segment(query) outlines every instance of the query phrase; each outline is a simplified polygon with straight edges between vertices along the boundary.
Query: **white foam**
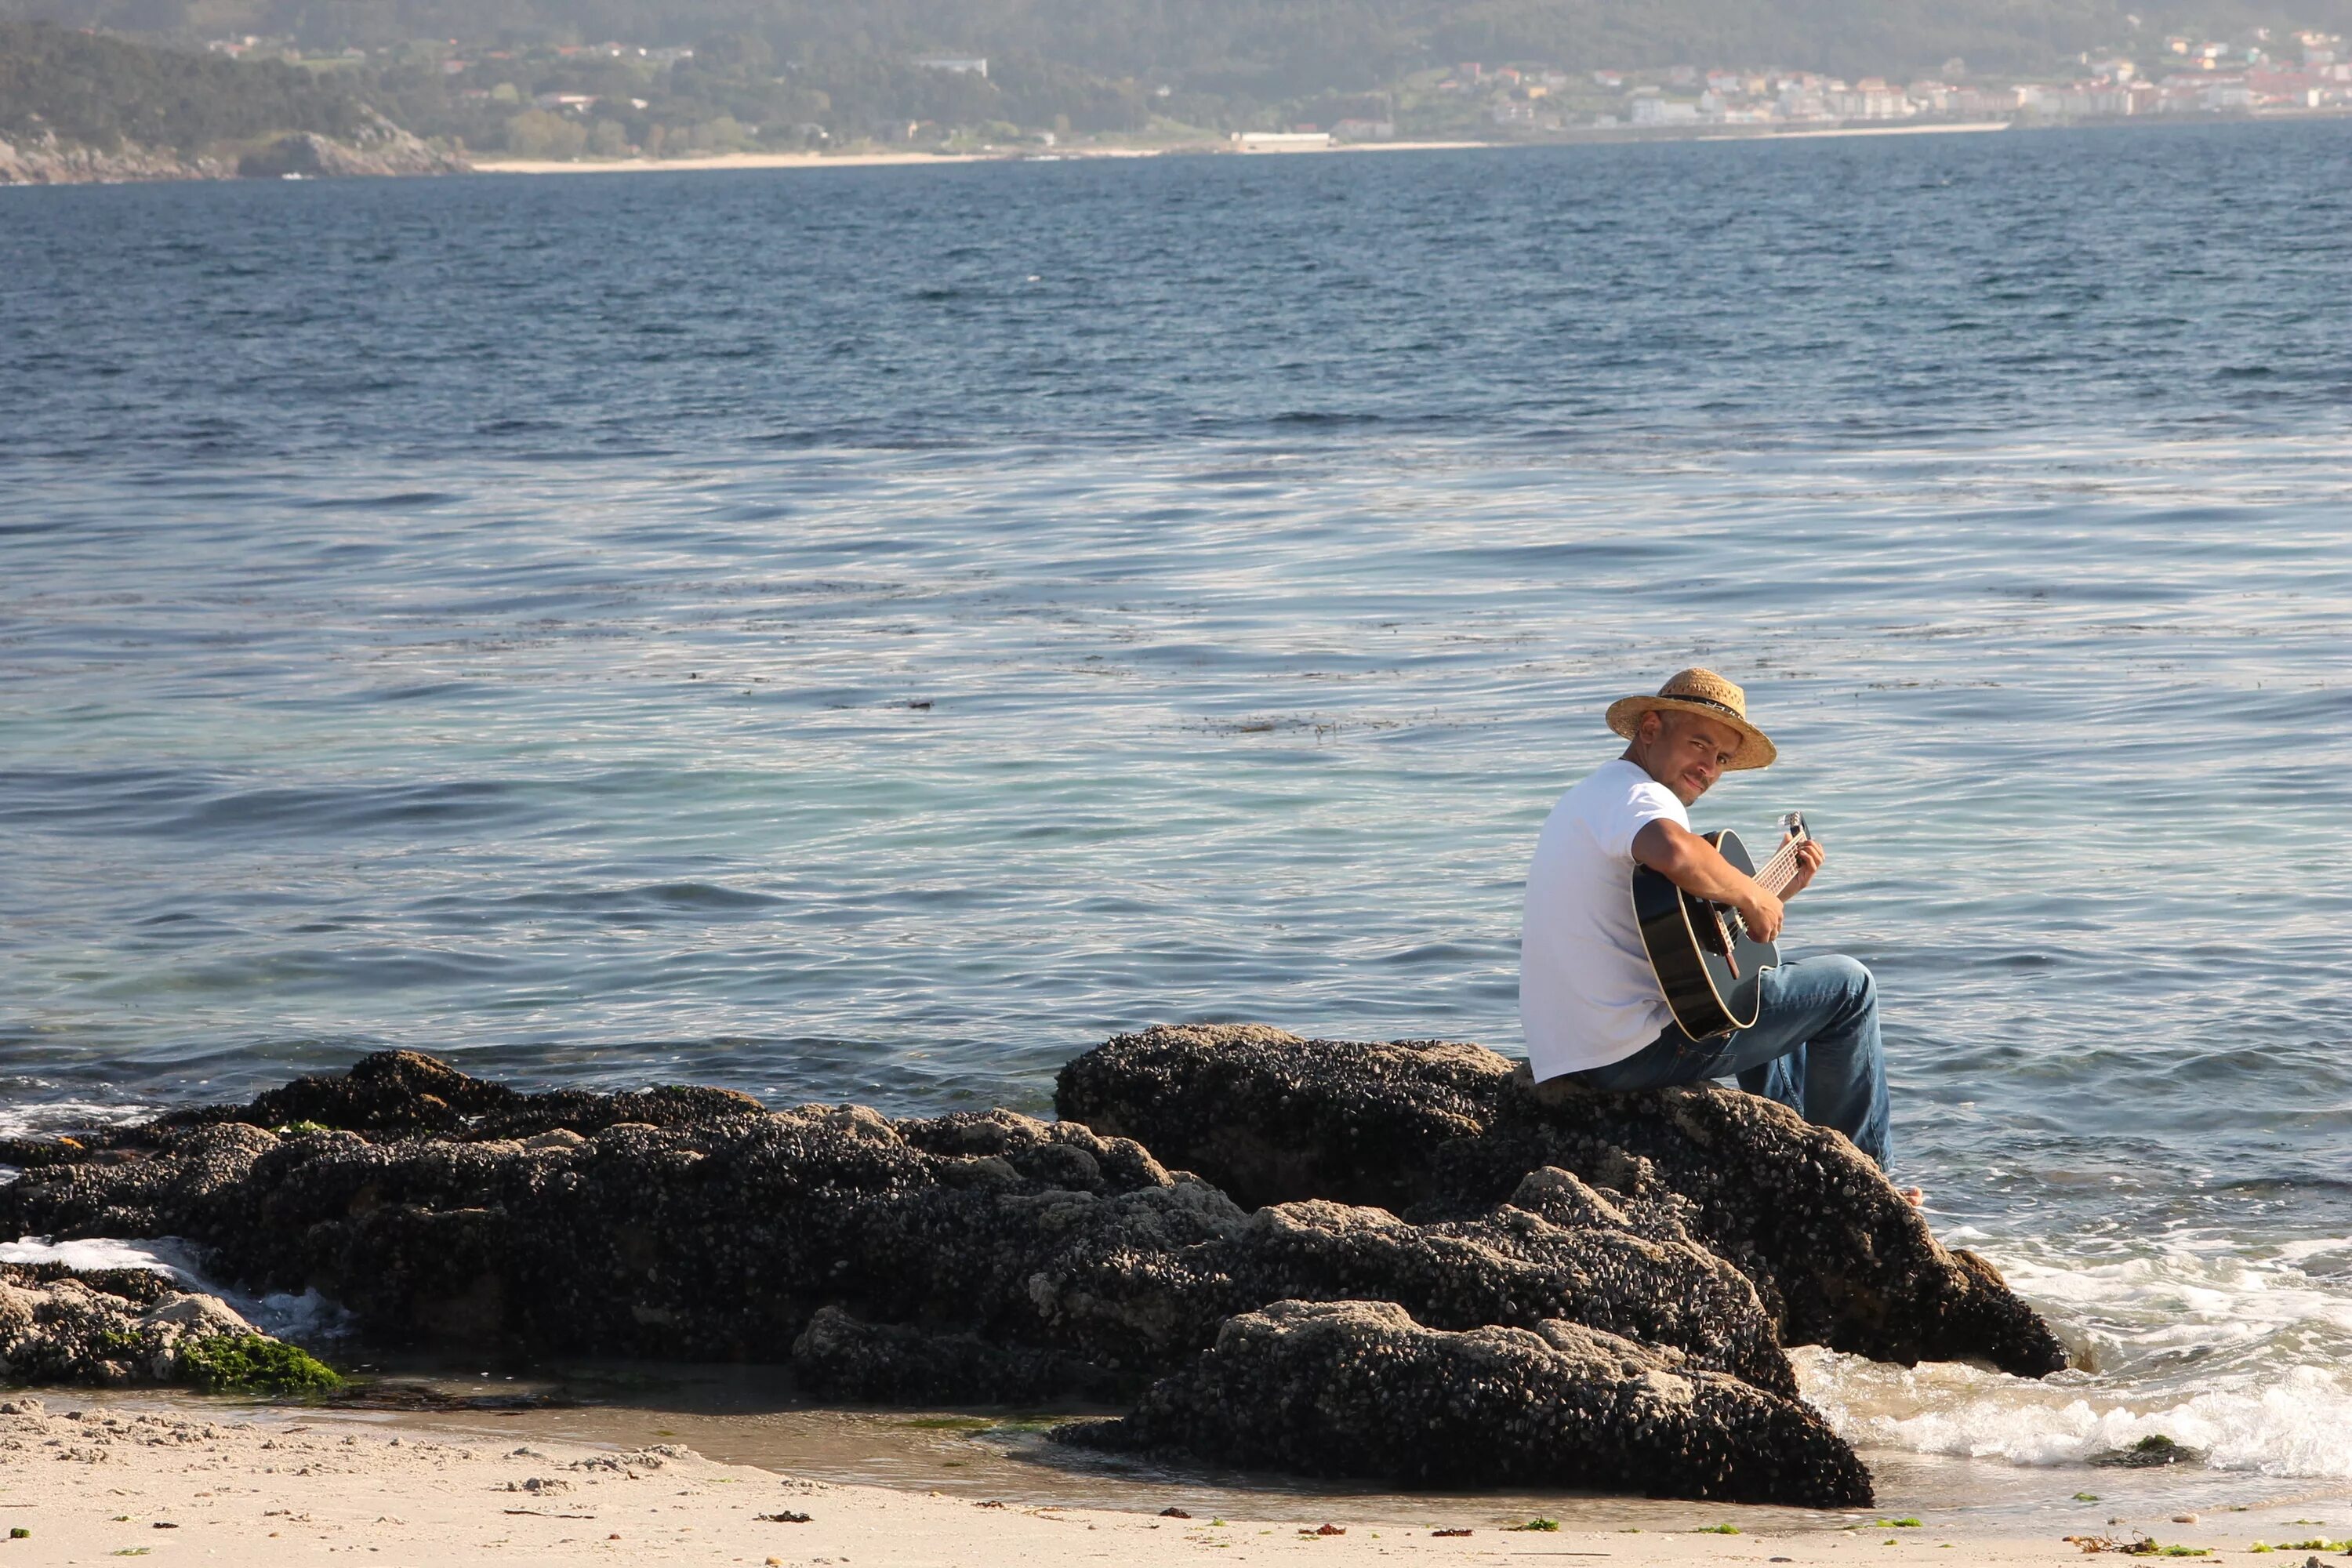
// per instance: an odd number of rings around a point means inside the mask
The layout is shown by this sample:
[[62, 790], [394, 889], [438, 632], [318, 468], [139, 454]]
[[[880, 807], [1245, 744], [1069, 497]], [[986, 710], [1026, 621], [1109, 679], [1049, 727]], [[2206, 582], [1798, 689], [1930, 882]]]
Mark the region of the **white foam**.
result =
[[2330, 1369], [2308, 1365], [2287, 1368], [2274, 1378], [2241, 1387], [2206, 1390], [2175, 1401], [2137, 1405], [2107, 1395], [1948, 1364], [1902, 1370], [1814, 1348], [1795, 1354], [1804, 1394], [1855, 1445], [2043, 1467], [2077, 1463], [2158, 1434], [2205, 1452], [2210, 1468], [2281, 1477], [2352, 1479], [2352, 1385]]
[[14, 1242], [0, 1242], [0, 1263], [28, 1264], [58, 1263], [78, 1270], [128, 1268], [160, 1273], [193, 1289], [197, 1287], [192, 1250], [178, 1238], [150, 1241], [132, 1241], [101, 1238], [53, 1242], [28, 1236]]
[[155, 1107], [133, 1103], [61, 1100], [37, 1100], [0, 1103], [0, 1137], [18, 1138], [39, 1137], [60, 1129], [83, 1129], [120, 1125], [155, 1114]]
[[0, 1263], [59, 1263], [78, 1270], [134, 1268], [164, 1275], [187, 1290], [219, 1297], [262, 1331], [284, 1338], [312, 1342], [348, 1331], [349, 1314], [312, 1289], [298, 1294], [279, 1292], [253, 1297], [205, 1278], [198, 1265], [198, 1248], [181, 1237], [131, 1240], [91, 1238], [54, 1242], [28, 1236], [14, 1242], [0, 1242]]
[[2074, 1464], [2158, 1434], [2206, 1452], [2211, 1468], [2283, 1478], [2352, 1479], [2352, 1280], [2308, 1268], [2317, 1258], [2340, 1265], [2347, 1242], [2325, 1238], [2255, 1247], [2224, 1235], [2183, 1233], [2093, 1260], [2024, 1243], [1994, 1253], [2008, 1279], [2084, 1352], [2082, 1368], [2039, 1382], [1945, 1363], [1906, 1370], [1812, 1348], [1794, 1355], [1804, 1393], [1849, 1439], [1862, 1446], [2040, 1466]]

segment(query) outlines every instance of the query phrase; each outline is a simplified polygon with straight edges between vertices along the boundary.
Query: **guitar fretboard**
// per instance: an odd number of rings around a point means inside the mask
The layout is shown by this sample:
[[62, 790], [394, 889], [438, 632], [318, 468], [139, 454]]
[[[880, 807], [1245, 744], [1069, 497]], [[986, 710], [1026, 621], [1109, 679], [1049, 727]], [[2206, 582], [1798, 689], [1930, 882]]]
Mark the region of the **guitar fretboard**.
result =
[[1786, 840], [1776, 853], [1756, 870], [1752, 879], [1768, 892], [1778, 896], [1794, 880], [1799, 869], [1798, 848], [1802, 840], [1791, 837]]

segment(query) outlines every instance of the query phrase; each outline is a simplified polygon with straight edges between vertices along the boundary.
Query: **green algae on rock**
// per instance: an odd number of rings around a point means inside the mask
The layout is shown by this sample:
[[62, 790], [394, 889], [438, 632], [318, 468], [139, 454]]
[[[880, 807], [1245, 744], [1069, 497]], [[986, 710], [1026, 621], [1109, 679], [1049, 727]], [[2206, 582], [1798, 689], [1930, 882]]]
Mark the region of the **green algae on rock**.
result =
[[180, 1360], [186, 1381], [204, 1391], [216, 1393], [247, 1392], [283, 1395], [330, 1392], [343, 1386], [343, 1377], [300, 1348], [258, 1333], [223, 1335], [199, 1341], [183, 1350]]
[[58, 1264], [0, 1265], [0, 1383], [65, 1384], [115, 1387], [147, 1384], [186, 1386], [208, 1392], [247, 1392], [277, 1394], [320, 1392], [341, 1385], [340, 1377], [307, 1352], [260, 1332], [218, 1298], [184, 1290], [162, 1275], [138, 1269], [71, 1270]]

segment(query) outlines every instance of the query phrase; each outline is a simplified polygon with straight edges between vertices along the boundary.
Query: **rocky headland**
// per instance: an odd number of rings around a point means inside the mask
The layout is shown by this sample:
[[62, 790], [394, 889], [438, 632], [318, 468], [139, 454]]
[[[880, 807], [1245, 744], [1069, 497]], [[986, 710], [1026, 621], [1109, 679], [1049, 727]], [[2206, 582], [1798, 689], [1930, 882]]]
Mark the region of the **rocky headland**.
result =
[[[997, 1111], [894, 1121], [862, 1106], [768, 1107], [724, 1089], [522, 1093], [410, 1052], [373, 1055], [341, 1076], [299, 1079], [241, 1107], [204, 1109], [75, 1139], [0, 1143], [24, 1175], [0, 1191], [5, 1235], [189, 1238], [221, 1279], [254, 1292], [315, 1289], [347, 1310], [365, 1341], [539, 1356], [575, 1353], [787, 1363], [816, 1398], [931, 1404], [1096, 1401], [1132, 1414], [1060, 1428], [1064, 1441], [1366, 1478], [1503, 1481], [1822, 1506], [1868, 1502], [1867, 1470], [1798, 1393], [1784, 1346], [1820, 1342], [1888, 1360], [1973, 1359], [2032, 1375], [2066, 1363], [2055, 1336], [1982, 1262], [1948, 1251], [1852, 1146], [1767, 1102], [1717, 1089], [1560, 1097], [1515, 1084], [1509, 1062], [1473, 1046], [1307, 1041], [1258, 1027], [1195, 1027], [1122, 1036], [1072, 1063], [1059, 1082], [1059, 1122]], [[55, 1360], [5, 1364], [16, 1379], [79, 1374]]]
[[0, 140], [0, 184], [119, 184], [138, 182], [247, 178], [388, 176], [467, 173], [470, 166], [460, 157], [436, 149], [407, 132], [377, 116], [347, 138], [338, 139], [313, 132], [292, 132], [234, 147], [191, 150], [150, 146], [126, 141], [104, 149], [66, 142], [51, 134], [12, 142]]

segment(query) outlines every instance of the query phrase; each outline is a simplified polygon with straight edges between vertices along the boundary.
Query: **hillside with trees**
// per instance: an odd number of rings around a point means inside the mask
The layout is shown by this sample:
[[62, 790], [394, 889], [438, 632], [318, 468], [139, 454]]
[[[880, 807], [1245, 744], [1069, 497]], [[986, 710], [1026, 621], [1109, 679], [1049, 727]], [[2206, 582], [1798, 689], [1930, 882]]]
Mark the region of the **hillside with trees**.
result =
[[2299, 0], [2291, 7], [2261, 0], [0, 0], [0, 15], [189, 38], [245, 33], [289, 37], [305, 49], [384, 48], [424, 38], [519, 47], [604, 41], [684, 46], [720, 33], [759, 39], [779, 59], [827, 71], [929, 52], [1030, 58], [1095, 79], [1262, 101], [1373, 88], [1413, 68], [1464, 59], [1530, 59], [1577, 68], [1741, 63], [1853, 73], [1898, 73], [1958, 56], [1990, 70], [2030, 70], [2057, 57], [2179, 26], [2352, 26], [2352, 0]]
[[372, 105], [357, 81], [276, 61], [247, 62], [181, 49], [152, 47], [45, 24], [0, 22], [0, 184], [320, 174], [419, 174], [454, 171], [460, 162], [423, 143]]
[[212, 56], [152, 47], [45, 25], [0, 24], [0, 139], [24, 142], [49, 132], [68, 142], [110, 153], [126, 142], [180, 151], [276, 132], [310, 132], [338, 138], [353, 135], [371, 121], [364, 108], [346, 85], [284, 63], [245, 63]]
[[[101, 149], [122, 142], [188, 149], [278, 132], [341, 138], [397, 124], [452, 155], [471, 152], [555, 158], [837, 147], [862, 141], [971, 147], [1067, 134], [1171, 138], [1356, 120], [1420, 135], [1484, 134], [1490, 128], [1475, 94], [1430, 90], [1465, 61], [1544, 67], [1555, 105], [1591, 121], [1600, 110], [1578, 72], [1724, 65], [1894, 78], [2052, 70], [2085, 50], [2119, 49], [2154, 58], [2180, 4], [2116, 0], [0, 0], [0, 139], [41, 133]], [[2216, 0], [2197, 9], [2203, 30], [2352, 26], [2352, 0], [2299, 0], [2296, 15], [2273, 15], [2264, 0]], [[91, 36], [22, 17], [123, 32]]]

